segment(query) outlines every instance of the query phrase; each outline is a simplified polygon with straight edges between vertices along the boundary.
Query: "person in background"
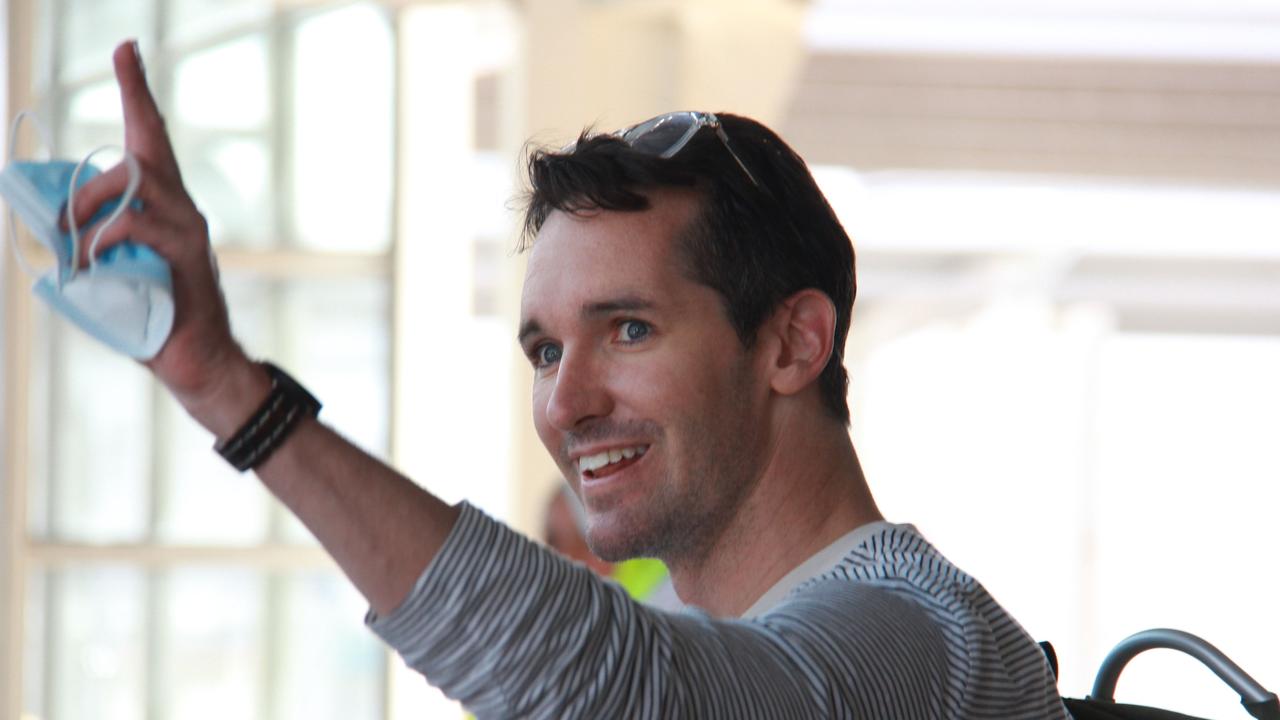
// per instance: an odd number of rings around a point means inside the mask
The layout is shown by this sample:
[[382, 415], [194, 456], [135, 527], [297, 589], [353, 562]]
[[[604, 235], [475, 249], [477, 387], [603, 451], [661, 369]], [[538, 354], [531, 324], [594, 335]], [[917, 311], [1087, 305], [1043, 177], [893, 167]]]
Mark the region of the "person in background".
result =
[[598, 575], [613, 580], [623, 587], [632, 598], [661, 609], [678, 610], [683, 608], [671, 584], [667, 570], [661, 561], [653, 558], [632, 558], [616, 563], [605, 561], [592, 552], [585, 539], [586, 513], [580, 501], [568, 485], [561, 483], [548, 499], [544, 516], [543, 539], [547, 546], [569, 559], [584, 565]]

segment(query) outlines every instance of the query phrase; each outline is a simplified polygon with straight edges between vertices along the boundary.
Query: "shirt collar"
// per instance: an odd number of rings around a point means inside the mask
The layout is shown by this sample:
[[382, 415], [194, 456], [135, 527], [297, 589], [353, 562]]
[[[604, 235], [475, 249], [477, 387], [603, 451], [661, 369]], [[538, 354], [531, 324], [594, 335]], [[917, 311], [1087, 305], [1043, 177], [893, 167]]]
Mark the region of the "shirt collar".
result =
[[875, 521], [858, 527], [842, 536], [810, 557], [785, 575], [770, 588], [742, 615], [742, 619], [752, 619], [771, 609], [785, 599], [790, 592], [806, 581], [823, 573], [839, 564], [850, 551], [879, 531], [895, 527], [892, 523], [884, 521]]

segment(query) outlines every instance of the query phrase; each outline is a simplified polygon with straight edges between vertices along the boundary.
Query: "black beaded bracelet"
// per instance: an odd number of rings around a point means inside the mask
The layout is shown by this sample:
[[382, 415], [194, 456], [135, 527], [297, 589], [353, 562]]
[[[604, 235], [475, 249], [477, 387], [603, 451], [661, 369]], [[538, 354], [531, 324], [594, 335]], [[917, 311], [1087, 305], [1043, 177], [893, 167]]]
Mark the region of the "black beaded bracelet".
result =
[[226, 441], [213, 447], [217, 452], [240, 472], [248, 471], [266, 461], [304, 418], [317, 416], [322, 406], [320, 402], [283, 370], [268, 362], [262, 364], [271, 378], [271, 389], [269, 395], [248, 420]]

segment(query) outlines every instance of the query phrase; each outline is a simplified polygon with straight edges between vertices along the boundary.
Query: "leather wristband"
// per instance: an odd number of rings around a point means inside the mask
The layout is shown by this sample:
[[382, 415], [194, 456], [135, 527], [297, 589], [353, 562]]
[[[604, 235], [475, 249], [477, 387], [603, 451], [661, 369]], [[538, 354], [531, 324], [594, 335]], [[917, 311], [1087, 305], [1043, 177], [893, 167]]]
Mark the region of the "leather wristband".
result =
[[254, 468], [266, 461], [304, 419], [317, 417], [322, 406], [320, 402], [283, 370], [268, 362], [261, 362], [271, 378], [271, 389], [266, 399], [241, 427], [225, 442], [215, 445], [214, 450], [240, 472]]

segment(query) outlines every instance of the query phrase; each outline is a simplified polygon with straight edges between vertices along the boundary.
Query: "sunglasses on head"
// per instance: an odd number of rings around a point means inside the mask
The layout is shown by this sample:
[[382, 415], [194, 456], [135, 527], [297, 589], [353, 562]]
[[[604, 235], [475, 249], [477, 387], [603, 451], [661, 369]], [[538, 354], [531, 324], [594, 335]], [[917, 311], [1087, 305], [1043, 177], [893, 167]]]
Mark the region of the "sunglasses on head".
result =
[[618, 131], [613, 134], [638, 152], [666, 159], [674, 157], [704, 128], [713, 130], [735, 162], [755, 187], [762, 187], [733, 148], [732, 144], [719, 119], [713, 113], [693, 111], [678, 111], [661, 115]]

